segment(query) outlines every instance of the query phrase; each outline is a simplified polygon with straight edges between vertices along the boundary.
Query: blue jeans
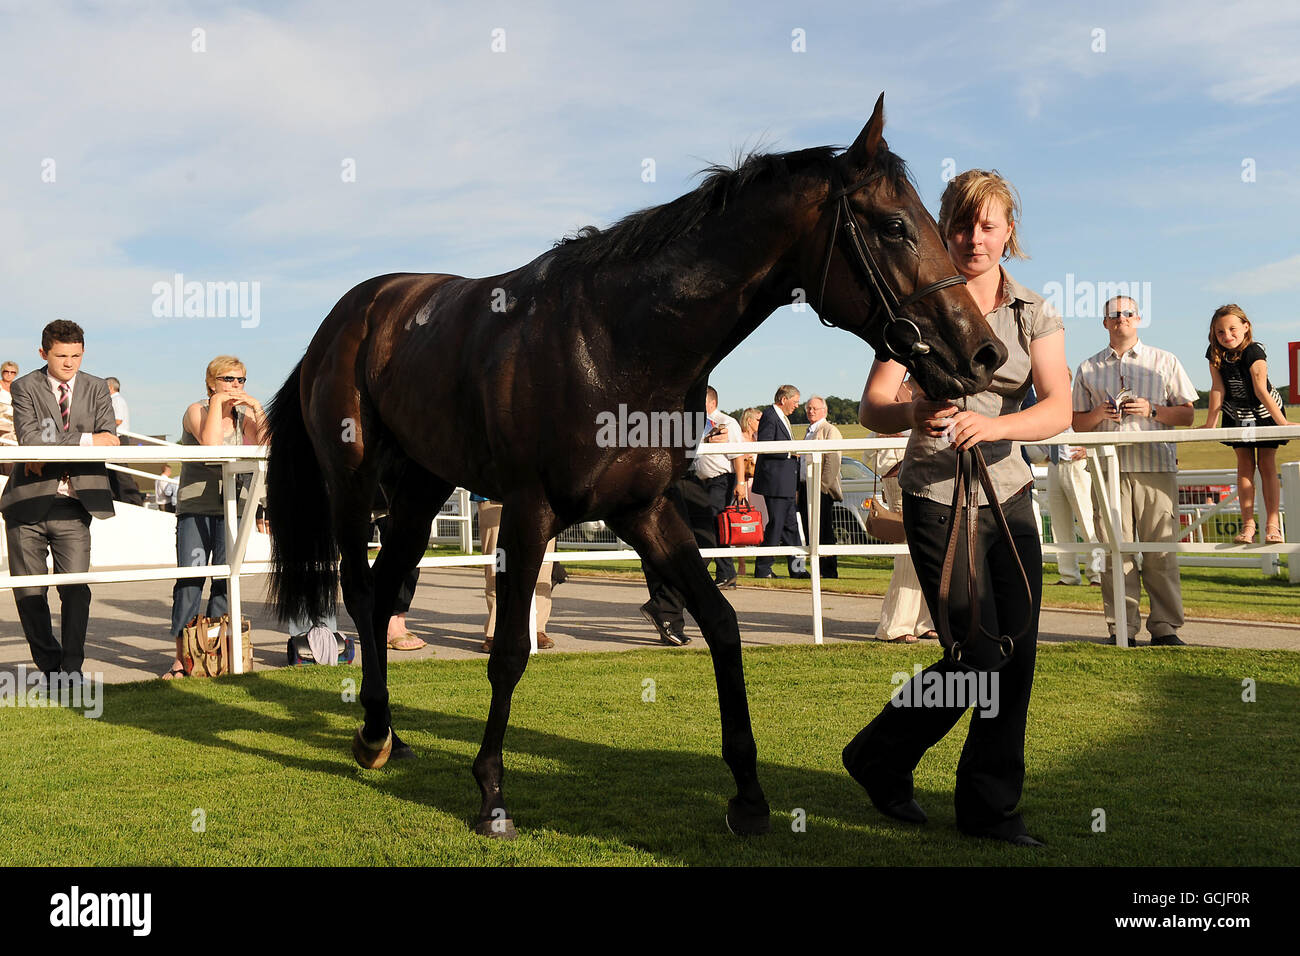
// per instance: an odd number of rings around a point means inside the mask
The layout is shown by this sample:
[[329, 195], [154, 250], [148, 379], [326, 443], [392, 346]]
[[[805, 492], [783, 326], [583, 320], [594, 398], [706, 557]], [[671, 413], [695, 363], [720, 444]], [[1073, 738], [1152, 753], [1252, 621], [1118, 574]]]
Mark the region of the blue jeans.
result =
[[[177, 567], [191, 567], [226, 564], [226, 542], [223, 515], [182, 514], [177, 516]], [[171, 631], [173, 637], [179, 636], [185, 627], [198, 613], [202, 598], [204, 579], [200, 578], [177, 579], [174, 586]], [[228, 612], [227, 588], [229, 582], [224, 578], [212, 578], [206, 616], [216, 619]]]

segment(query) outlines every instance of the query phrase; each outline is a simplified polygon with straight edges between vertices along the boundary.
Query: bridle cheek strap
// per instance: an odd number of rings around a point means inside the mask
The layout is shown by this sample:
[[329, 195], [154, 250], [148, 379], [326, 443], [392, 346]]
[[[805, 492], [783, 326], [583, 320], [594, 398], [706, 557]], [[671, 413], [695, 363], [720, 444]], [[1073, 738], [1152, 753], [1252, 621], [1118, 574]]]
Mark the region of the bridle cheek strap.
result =
[[874, 291], [876, 300], [885, 313], [886, 323], [882, 338], [884, 349], [876, 349], [878, 360], [905, 360], [930, 353], [932, 347], [925, 342], [916, 323], [902, 313], [905, 309], [931, 294], [952, 286], [966, 283], [966, 279], [959, 273], [944, 278], [916, 290], [901, 300], [890, 287], [865, 240], [848, 197], [883, 176], [884, 172], [876, 172], [865, 179], [832, 192], [826, 201], [835, 203], [835, 215], [822, 273], [816, 307], [820, 321], [830, 328], [836, 324], [825, 316], [824, 296], [831, 260], [842, 222], [847, 243], [852, 253], [849, 257], [861, 270]]

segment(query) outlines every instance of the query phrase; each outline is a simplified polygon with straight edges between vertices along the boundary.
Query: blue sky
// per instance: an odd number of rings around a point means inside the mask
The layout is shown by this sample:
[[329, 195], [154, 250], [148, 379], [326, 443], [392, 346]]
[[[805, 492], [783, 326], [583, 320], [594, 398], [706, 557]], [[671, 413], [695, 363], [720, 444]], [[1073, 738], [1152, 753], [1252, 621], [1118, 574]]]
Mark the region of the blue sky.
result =
[[[1022, 240], [1033, 258], [1008, 266], [1030, 288], [1124, 281], [1151, 284], [1144, 341], [1176, 352], [1198, 386], [1210, 382], [1203, 356], [1211, 311], [1226, 300], [1241, 303], [1269, 351], [1272, 380], [1285, 384], [1285, 343], [1299, 338], [1300, 244], [1300, 7], [1263, 3], [858, 3], [552, 3], [0, 4], [0, 97], [6, 142], [0, 154], [0, 356], [34, 368], [40, 328], [55, 317], [77, 320], [88, 331], [86, 370], [122, 379], [136, 430], [177, 436], [182, 408], [202, 394], [203, 367], [214, 354], [235, 353], [249, 365], [251, 393], [266, 399], [279, 386], [336, 300], [359, 280], [391, 271], [431, 271], [490, 276], [529, 261], [566, 232], [674, 198], [696, 185], [695, 171], [756, 143], [777, 151], [852, 141], [885, 90], [890, 146], [909, 161], [925, 204], [936, 211], [945, 168], [999, 168], [1023, 197]], [[767, 403], [780, 383], [841, 397], [859, 395], [872, 355], [856, 338], [783, 308], [721, 365], [713, 378], [726, 408]], [[260, 318], [156, 316], [154, 287], [180, 273], [187, 281], [259, 283]], [[1067, 355], [1072, 367], [1106, 342], [1098, 318], [1066, 312]], [[655, 159], [655, 182], [642, 181], [643, 159]]]

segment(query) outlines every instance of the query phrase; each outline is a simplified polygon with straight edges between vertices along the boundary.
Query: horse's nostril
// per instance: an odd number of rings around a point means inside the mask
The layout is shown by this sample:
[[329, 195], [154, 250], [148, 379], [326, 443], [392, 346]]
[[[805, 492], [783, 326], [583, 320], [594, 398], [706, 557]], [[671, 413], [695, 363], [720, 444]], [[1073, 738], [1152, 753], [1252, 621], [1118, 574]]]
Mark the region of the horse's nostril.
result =
[[1006, 360], [1007, 356], [1006, 348], [996, 340], [989, 340], [975, 352], [972, 361], [973, 367], [977, 370], [984, 370], [991, 373], [1001, 366]]

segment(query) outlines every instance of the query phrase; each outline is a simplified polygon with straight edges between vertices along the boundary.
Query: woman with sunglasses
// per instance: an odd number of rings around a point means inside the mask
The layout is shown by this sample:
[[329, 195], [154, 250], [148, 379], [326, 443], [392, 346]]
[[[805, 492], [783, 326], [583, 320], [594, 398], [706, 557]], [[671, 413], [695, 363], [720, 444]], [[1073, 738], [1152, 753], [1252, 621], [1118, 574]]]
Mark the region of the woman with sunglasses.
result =
[[[183, 416], [181, 444], [186, 446], [203, 445], [254, 445], [263, 443], [264, 416], [262, 404], [245, 392], [246, 370], [242, 362], [233, 356], [218, 356], [210, 362], [205, 373], [208, 398], [190, 405]], [[177, 499], [177, 566], [205, 566], [227, 562], [221, 467], [186, 461], [181, 469]], [[174, 585], [171, 633], [176, 643], [176, 657], [163, 679], [173, 679], [187, 675], [182, 659], [182, 632], [198, 613], [202, 598], [203, 578], [178, 579]], [[227, 580], [213, 577], [205, 616], [216, 620], [228, 612]]]
[[[13, 406], [10, 388], [19, 371], [17, 364], [11, 361], [5, 361], [0, 367], [0, 445], [9, 444], [16, 444], [16, 436], [13, 418]], [[12, 472], [12, 463], [0, 462], [0, 477], [7, 476]]]
[[[1043, 298], [1015, 281], [1000, 264], [1005, 257], [1023, 257], [1018, 240], [1019, 203], [1009, 183], [995, 171], [969, 170], [952, 179], [942, 196], [938, 227], [970, 294], [1009, 353], [986, 392], [959, 399], [919, 392], [909, 401], [898, 394], [906, 368], [893, 360], [873, 364], [860, 407], [860, 424], [886, 434], [912, 429], [899, 476], [907, 544], [934, 621], [961, 641], [973, 616], [993, 635], [1015, 636], [1010, 659], [991, 681], [994, 701], [987, 706], [965, 698], [944, 675], [962, 675], [950, 652], [915, 678], [843, 750], [844, 765], [881, 813], [903, 821], [921, 825], [928, 819], [913, 795], [913, 770], [925, 752], [956, 726], [968, 707], [976, 706], [956, 772], [956, 824], [963, 833], [1028, 846], [1043, 845], [1029, 835], [1018, 809], [1025, 774], [1024, 738], [1035, 661], [1043, 556], [1029, 496], [1033, 477], [1015, 442], [1052, 437], [1070, 425], [1071, 410], [1062, 318]], [[952, 525], [956, 446], [964, 449], [980, 445], [1013, 541], [1004, 540], [982, 488], [979, 495], [977, 568], [969, 568], [963, 542], [953, 572], [948, 622], [940, 621], [938, 596], [947, 534]], [[977, 638], [962, 652], [962, 662], [985, 670], [998, 660], [999, 644]], [[979, 607], [969, 607], [966, 581], [977, 573]], [[1040, 401], [1030, 409], [1020, 407], [1032, 383]], [[1016, 556], [1027, 573], [1031, 592], [1027, 599]], [[930, 697], [936, 679], [952, 690]]]

